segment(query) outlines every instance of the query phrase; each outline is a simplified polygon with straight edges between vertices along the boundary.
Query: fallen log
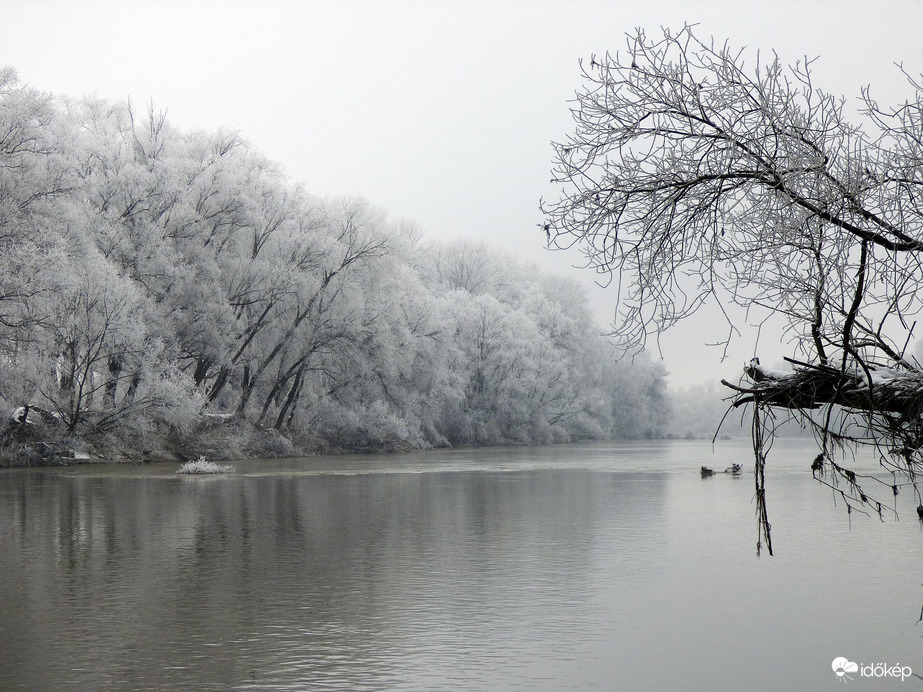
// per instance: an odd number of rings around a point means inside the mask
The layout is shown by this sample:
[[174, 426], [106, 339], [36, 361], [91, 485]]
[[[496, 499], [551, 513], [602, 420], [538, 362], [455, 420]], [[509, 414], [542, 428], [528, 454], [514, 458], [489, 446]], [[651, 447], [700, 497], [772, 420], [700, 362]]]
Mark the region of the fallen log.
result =
[[825, 364], [810, 364], [786, 358], [793, 367], [791, 373], [780, 373], [761, 366], [756, 358], [743, 370], [751, 383], [747, 386], [736, 385], [722, 379], [723, 385], [738, 393], [731, 403], [735, 408], [749, 403], [778, 408], [809, 410], [832, 404], [851, 410], [870, 413], [895, 414], [908, 421], [918, 419], [923, 411], [923, 371], [868, 366], [858, 371], [841, 370]]
[[[863, 487], [865, 483], [884, 486], [896, 497], [901, 484], [894, 475], [888, 482], [868, 474], [861, 476], [835, 459], [835, 447], [846, 444], [872, 444], [882, 452], [880, 460], [882, 468], [895, 474], [903, 474], [917, 494], [915, 476], [922, 470], [923, 428], [923, 372], [910, 368], [893, 368], [859, 362], [852, 369], [832, 367], [823, 363], [807, 363], [787, 358], [793, 369], [781, 373], [765, 367], [755, 358], [743, 369], [747, 383], [735, 384], [722, 379], [722, 384], [736, 392], [731, 399], [732, 408], [752, 403], [753, 419], [752, 431], [755, 459], [755, 492], [758, 522], [757, 555], [764, 544], [772, 555], [771, 530], [766, 505], [764, 474], [768, 449], [767, 440], [775, 434], [771, 416], [762, 416], [760, 412], [775, 408], [792, 410], [812, 426], [818, 434], [820, 449], [810, 466], [814, 478], [834, 491], [844, 502], [848, 513], [855, 511], [867, 514], [869, 508], [881, 517], [885, 504], [869, 495]], [[834, 415], [837, 409], [863, 417], [859, 437], [849, 428], [851, 416]], [[816, 414], [811, 412], [824, 407], [826, 411]]]

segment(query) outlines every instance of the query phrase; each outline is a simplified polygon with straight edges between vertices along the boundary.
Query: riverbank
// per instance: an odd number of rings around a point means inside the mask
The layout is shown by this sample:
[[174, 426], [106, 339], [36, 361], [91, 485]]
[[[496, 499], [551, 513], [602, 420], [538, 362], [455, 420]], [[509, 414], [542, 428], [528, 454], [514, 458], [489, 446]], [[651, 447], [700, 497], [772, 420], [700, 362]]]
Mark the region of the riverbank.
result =
[[309, 455], [326, 450], [301, 443], [297, 444], [273, 430], [260, 430], [248, 422], [224, 417], [203, 417], [184, 429], [121, 430], [117, 433], [81, 435], [68, 434], [60, 425], [21, 423], [14, 420], [7, 420], [0, 429], [0, 467], [46, 466], [100, 463], [129, 463], [184, 462], [203, 457], [214, 460], [238, 458]]
[[[26, 422], [21, 422], [15, 415], [0, 423], [0, 467], [31, 467], [88, 464], [140, 464], [164, 462], [183, 463], [203, 458], [213, 461], [351, 454], [388, 454], [444, 448], [471, 449], [482, 447], [518, 447], [588, 441], [643, 439], [647, 440], [712, 439], [712, 434], [699, 436], [665, 433], [657, 436], [631, 437], [592, 435], [545, 440], [505, 439], [487, 439], [480, 443], [465, 441], [430, 443], [419, 437], [412, 439], [397, 436], [353, 434], [344, 439], [292, 432], [283, 433], [271, 427], [261, 427], [246, 419], [226, 414], [200, 414], [181, 427], [149, 425], [145, 427], [120, 426], [117, 430], [80, 434], [68, 433], [62, 423], [52, 415], [39, 416], [34, 406]], [[722, 434], [721, 439], [730, 440], [730, 436]]]
[[46, 423], [22, 423], [9, 418], [0, 428], [0, 467], [27, 467], [106, 463], [138, 464], [164, 462], [182, 463], [201, 458], [217, 461], [256, 458], [299, 457], [353, 453], [389, 453], [414, 451], [433, 447], [414, 445], [405, 440], [395, 439], [353, 441], [350, 445], [331, 444], [328, 440], [307, 436], [289, 437], [272, 428], [261, 428], [246, 420], [227, 416], [203, 416], [183, 429], [170, 428], [139, 430], [120, 430], [118, 434], [69, 435], [62, 426]]

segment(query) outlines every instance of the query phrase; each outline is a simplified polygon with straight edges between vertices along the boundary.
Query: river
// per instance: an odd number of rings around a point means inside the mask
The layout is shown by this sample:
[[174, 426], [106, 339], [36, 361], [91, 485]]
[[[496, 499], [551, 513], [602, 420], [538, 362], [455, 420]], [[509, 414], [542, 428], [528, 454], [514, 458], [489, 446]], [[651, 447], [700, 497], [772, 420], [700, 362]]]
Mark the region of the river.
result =
[[[769, 457], [767, 490], [775, 556], [758, 556], [751, 453], [745, 441], [666, 441], [438, 451], [397, 455], [241, 461], [225, 476], [179, 476], [176, 465], [117, 466], [89, 465], [36, 469], [0, 469], [0, 690], [825, 690], [919, 690], [923, 680], [874, 674], [899, 665], [923, 673], [923, 534], [909, 493], [898, 520], [850, 516], [811, 476], [812, 442], [779, 440]], [[700, 478], [700, 465], [720, 468], [743, 462], [745, 474]], [[837, 678], [830, 662], [842, 656], [864, 667]]]

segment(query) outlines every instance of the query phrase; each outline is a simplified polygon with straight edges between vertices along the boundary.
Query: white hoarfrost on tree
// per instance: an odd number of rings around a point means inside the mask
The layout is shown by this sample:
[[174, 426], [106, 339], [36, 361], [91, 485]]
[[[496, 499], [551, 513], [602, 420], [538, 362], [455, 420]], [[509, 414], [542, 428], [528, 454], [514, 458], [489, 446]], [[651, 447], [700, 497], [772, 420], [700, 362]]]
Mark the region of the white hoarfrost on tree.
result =
[[626, 50], [582, 63], [584, 83], [574, 103], [575, 130], [567, 141], [557, 145], [553, 179], [564, 186], [559, 201], [542, 203], [551, 246], [581, 246], [591, 266], [615, 279], [619, 304], [618, 335], [635, 347], [711, 302], [723, 309], [729, 323], [717, 333], [718, 340], [734, 338], [740, 313], [753, 325], [775, 316], [792, 347], [793, 372], [781, 378], [753, 361], [742, 384], [727, 384], [738, 393], [733, 405], [752, 404], [761, 546], [771, 547], [763, 481], [767, 437], [780, 414], [815, 426], [820, 444], [814, 475], [838, 492], [849, 509], [882, 514], [888, 507], [865, 486], [881, 486], [850, 471], [834, 452], [840, 442], [877, 444], [884, 468], [896, 475], [884, 485], [887, 497], [912, 484], [921, 467], [923, 371], [906, 352], [923, 305], [923, 164], [923, 93], [919, 81], [907, 75], [912, 98], [894, 107], [879, 106], [868, 89], [861, 93], [859, 114], [850, 118], [847, 101], [822, 91], [812, 80], [810, 60], [787, 66], [775, 55], [753, 54], [697, 39], [690, 27], [652, 37], [640, 31], [628, 37]]
[[[640, 435], [663, 429], [660, 405], [639, 382], [663, 382], [664, 370], [644, 361], [631, 374], [613, 362], [611, 346], [595, 332], [584, 297], [570, 282], [551, 278], [481, 244], [427, 245], [415, 229], [358, 198], [319, 198], [307, 192], [235, 132], [180, 132], [156, 109], [100, 100], [56, 98], [19, 85], [12, 70], [0, 72], [0, 402], [8, 411], [0, 430], [1, 463], [20, 463], [15, 451], [38, 435], [119, 442], [120, 449], [147, 449], [169, 440], [175, 453], [224, 457], [326, 450], [392, 450], [472, 443], [514, 443]], [[27, 408], [51, 412], [43, 431], [8, 417]]]

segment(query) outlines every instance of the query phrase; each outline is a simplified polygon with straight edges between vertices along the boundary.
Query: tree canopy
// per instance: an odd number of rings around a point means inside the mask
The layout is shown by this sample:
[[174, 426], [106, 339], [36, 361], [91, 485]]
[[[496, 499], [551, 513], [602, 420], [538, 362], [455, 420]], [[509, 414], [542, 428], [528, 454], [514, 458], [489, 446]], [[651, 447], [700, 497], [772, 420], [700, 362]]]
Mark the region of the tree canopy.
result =
[[[651, 38], [641, 31], [628, 37], [626, 50], [581, 62], [583, 84], [573, 104], [574, 132], [556, 146], [552, 180], [563, 185], [560, 199], [542, 204], [549, 241], [555, 247], [581, 246], [591, 267], [615, 280], [618, 291], [617, 333], [628, 346], [641, 347], [649, 336], [670, 328], [709, 302], [719, 306], [727, 322], [716, 337], [729, 341], [739, 333], [740, 321], [776, 324], [792, 345], [792, 372], [773, 373], [754, 360], [741, 383], [726, 383], [736, 391], [735, 405], [753, 404], [761, 542], [771, 548], [762, 481], [767, 432], [781, 412], [817, 429], [821, 447], [814, 474], [841, 494], [848, 508], [882, 513], [883, 507], [834, 453], [839, 442], [861, 442], [879, 446], [883, 466], [913, 485], [923, 445], [923, 371], [907, 351], [923, 304], [923, 203], [923, 94], [919, 81], [907, 76], [914, 98], [895, 107], [881, 107], [865, 88], [856, 114], [845, 100], [823, 91], [812, 81], [811, 60], [785, 65], [776, 55], [753, 55], [725, 44], [701, 41], [689, 26]], [[895, 478], [886, 491], [896, 495], [902, 483]]]
[[[323, 198], [306, 191], [234, 131], [180, 131], [158, 110], [91, 98], [53, 97], [19, 83], [13, 70], [0, 71], [0, 404], [5, 412], [0, 434], [8, 462], [23, 458], [9, 429], [22, 431], [34, 409], [73, 445], [102, 441], [144, 449], [178, 437], [185, 454], [215, 457], [325, 450], [387, 450], [458, 444], [517, 443], [660, 434], [668, 414], [663, 367], [641, 357], [633, 368], [615, 362], [612, 344], [599, 334], [580, 290], [570, 281], [530, 268], [483, 245], [426, 242], [418, 231], [359, 198]], [[7, 418], [16, 409], [23, 410], [18, 424]]]

